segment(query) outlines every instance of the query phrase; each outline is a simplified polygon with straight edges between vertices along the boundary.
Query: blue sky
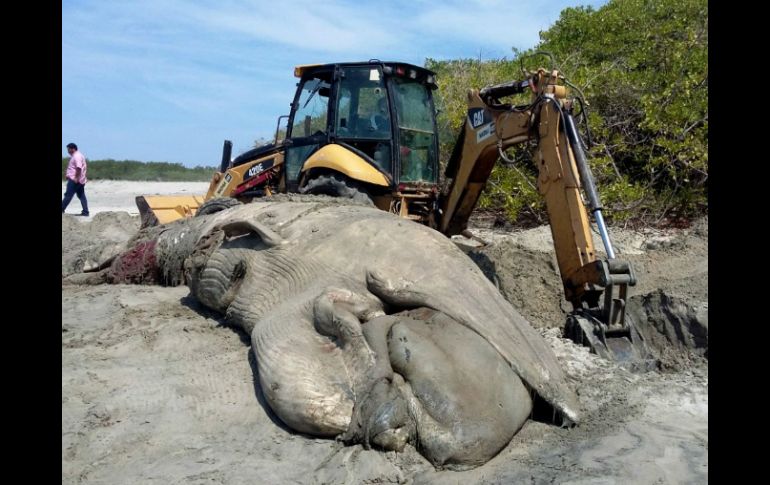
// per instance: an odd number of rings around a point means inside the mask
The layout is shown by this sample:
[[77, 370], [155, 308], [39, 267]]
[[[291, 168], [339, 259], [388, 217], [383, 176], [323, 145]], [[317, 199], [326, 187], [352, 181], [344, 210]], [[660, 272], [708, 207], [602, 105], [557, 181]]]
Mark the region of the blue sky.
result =
[[271, 138], [279, 115], [288, 114], [297, 79], [292, 76], [294, 65], [367, 60], [373, 58], [423, 64], [425, 59], [492, 58], [511, 57], [511, 47], [526, 49], [538, 43], [538, 31], [548, 29], [564, 7], [582, 5], [602, 6], [607, 0], [564, 0], [544, 2], [491, 0], [400, 1], [380, 2], [361, 0], [276, 0], [272, 1], [204, 0], [63, 0], [62, 7], [62, 155], [66, 156], [66, 144], [73, 140], [90, 160], [110, 158], [183, 163], [188, 166], [219, 164], [223, 139], [233, 140], [233, 155], [251, 148], [257, 138]]

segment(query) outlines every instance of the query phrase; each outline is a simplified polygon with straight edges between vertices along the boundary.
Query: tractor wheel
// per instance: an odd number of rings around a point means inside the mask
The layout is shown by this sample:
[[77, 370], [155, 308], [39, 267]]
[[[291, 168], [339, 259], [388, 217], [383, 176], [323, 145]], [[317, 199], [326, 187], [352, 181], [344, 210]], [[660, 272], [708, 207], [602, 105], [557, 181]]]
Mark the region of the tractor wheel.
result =
[[195, 215], [196, 217], [215, 213], [241, 204], [241, 202], [231, 197], [217, 197], [209, 200], [203, 203], [197, 210]]
[[372, 199], [363, 186], [357, 182], [341, 174], [323, 174], [309, 180], [305, 186], [299, 191], [303, 193], [317, 195], [328, 195], [336, 197], [351, 199], [355, 201], [373, 204]]

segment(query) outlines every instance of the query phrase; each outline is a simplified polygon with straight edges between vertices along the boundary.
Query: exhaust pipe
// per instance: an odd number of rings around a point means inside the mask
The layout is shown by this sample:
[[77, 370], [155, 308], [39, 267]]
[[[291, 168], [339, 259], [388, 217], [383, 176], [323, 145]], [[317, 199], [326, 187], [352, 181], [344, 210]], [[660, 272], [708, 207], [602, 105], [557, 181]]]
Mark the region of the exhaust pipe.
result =
[[231, 161], [232, 146], [232, 142], [229, 140], [225, 140], [224, 142], [222, 159], [221, 161], [220, 172], [223, 173], [228, 169]]

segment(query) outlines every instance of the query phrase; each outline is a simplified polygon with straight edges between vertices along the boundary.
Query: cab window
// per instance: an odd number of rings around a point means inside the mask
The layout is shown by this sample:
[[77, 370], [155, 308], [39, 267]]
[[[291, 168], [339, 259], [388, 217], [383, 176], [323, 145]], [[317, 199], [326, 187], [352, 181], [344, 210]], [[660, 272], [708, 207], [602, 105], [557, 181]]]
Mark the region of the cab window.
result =
[[340, 82], [340, 90], [337, 114], [336, 127], [337, 134], [340, 138], [355, 139], [389, 139], [391, 134], [391, 125], [387, 94], [382, 74], [379, 66], [366, 67], [345, 69], [344, 74]]
[[311, 78], [303, 81], [292, 124], [290, 137], [294, 138], [326, 133], [327, 129], [327, 118], [330, 90], [330, 82], [319, 78]]
[[435, 183], [437, 179], [437, 139], [435, 130], [432, 101], [427, 87], [420, 83], [401, 78], [394, 77], [395, 106], [397, 115], [398, 133], [398, 142], [400, 147], [401, 159], [400, 182], [422, 182]]

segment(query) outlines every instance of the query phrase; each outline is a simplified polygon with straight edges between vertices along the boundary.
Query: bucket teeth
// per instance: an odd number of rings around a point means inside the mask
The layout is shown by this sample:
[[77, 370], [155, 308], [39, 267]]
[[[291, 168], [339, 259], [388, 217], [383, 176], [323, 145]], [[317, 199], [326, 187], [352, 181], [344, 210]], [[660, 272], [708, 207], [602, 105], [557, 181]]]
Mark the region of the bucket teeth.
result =
[[659, 361], [652, 354], [641, 336], [635, 327], [632, 319], [626, 316], [626, 325], [622, 328], [614, 328], [608, 331], [605, 325], [589, 314], [581, 312], [569, 316], [566, 323], [564, 335], [580, 345], [589, 347], [592, 352], [608, 360], [616, 362], [632, 371], [647, 371], [659, 368]]

